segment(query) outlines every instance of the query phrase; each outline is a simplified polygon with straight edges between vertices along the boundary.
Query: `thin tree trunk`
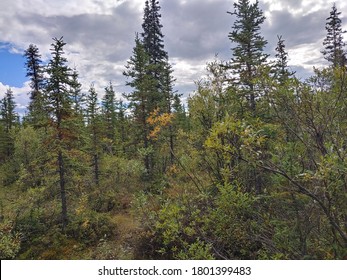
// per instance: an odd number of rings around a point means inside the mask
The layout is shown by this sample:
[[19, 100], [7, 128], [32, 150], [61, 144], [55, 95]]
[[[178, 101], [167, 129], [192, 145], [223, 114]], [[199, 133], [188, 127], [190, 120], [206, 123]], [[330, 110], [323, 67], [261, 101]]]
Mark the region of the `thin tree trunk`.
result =
[[170, 160], [171, 166], [174, 162], [174, 138], [172, 126], [170, 124], [169, 128], [170, 138]]
[[99, 165], [98, 154], [94, 154], [94, 173], [95, 183], [98, 187], [99, 183]]
[[64, 161], [63, 156], [61, 151], [59, 151], [58, 155], [58, 159], [60, 183], [60, 189], [61, 199], [62, 211], [61, 215], [62, 225], [63, 232], [64, 231], [66, 227], [68, 222], [67, 207], [66, 191], [65, 184], [66, 184], [65, 179], [65, 172]]

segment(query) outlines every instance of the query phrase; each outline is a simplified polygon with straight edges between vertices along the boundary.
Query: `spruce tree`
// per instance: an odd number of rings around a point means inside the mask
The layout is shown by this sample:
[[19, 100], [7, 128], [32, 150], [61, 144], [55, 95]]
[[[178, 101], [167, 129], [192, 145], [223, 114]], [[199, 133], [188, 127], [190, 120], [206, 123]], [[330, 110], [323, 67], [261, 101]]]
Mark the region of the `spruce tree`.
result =
[[76, 115], [83, 115], [83, 109], [86, 99], [85, 95], [82, 91], [82, 86], [80, 82], [79, 81], [78, 73], [76, 69], [74, 69], [71, 75], [70, 88], [70, 92], [72, 100], [72, 106]]
[[9, 133], [11, 129], [15, 126], [16, 123], [18, 123], [18, 116], [16, 112], [15, 111], [16, 105], [14, 100], [14, 96], [12, 91], [9, 87], [6, 92], [4, 97], [3, 98], [0, 102], [0, 111], [1, 121], [4, 127], [6, 132]]
[[104, 121], [105, 132], [105, 136], [111, 143], [112, 147], [115, 140], [116, 124], [117, 120], [116, 107], [116, 97], [114, 89], [112, 83], [110, 82], [108, 86], [105, 89], [105, 94], [102, 100], [102, 110]]
[[87, 96], [86, 101], [87, 109], [86, 107], [87, 117], [88, 129], [90, 137], [90, 144], [88, 148], [90, 154], [92, 158], [92, 163], [94, 178], [95, 185], [99, 185], [99, 177], [100, 173], [99, 168], [100, 155], [101, 151], [100, 152], [101, 143], [100, 145], [101, 133], [101, 123], [99, 111], [100, 109], [98, 103], [97, 97], [97, 93], [93, 84], [89, 88], [89, 93]]
[[277, 36], [278, 40], [276, 50], [276, 55], [275, 53], [276, 60], [274, 68], [275, 76], [276, 79], [282, 84], [289, 78], [294, 75], [294, 72], [289, 71], [288, 64], [288, 54], [285, 49], [284, 39], [282, 39], [282, 36]]
[[[168, 60], [168, 54], [164, 47], [164, 36], [161, 30], [163, 26], [160, 21], [161, 17], [160, 10], [161, 8], [158, 0], [146, 0], [145, 5], [144, 14], [142, 27], [143, 31], [141, 34], [143, 47], [149, 58], [149, 62], [148, 73], [151, 77], [152, 82], [154, 83], [153, 93], [149, 97], [149, 102], [153, 104], [153, 109], [158, 109], [160, 114], [164, 113], [168, 114], [172, 114], [172, 105], [174, 101], [174, 94], [173, 87], [174, 79], [172, 74], [173, 72], [172, 68]], [[169, 140], [171, 162], [173, 162], [174, 138], [173, 134], [174, 130], [171, 124], [169, 127]]]
[[10, 131], [15, 127], [15, 125], [19, 123], [18, 116], [15, 110], [16, 107], [12, 90], [8, 89], [6, 92], [4, 97], [0, 101], [0, 124], [2, 127], [2, 132], [0, 135], [0, 147], [1, 153], [3, 153], [5, 157], [10, 157], [13, 152], [13, 140], [10, 135]]
[[[167, 60], [164, 65], [164, 70], [162, 80], [163, 89], [164, 97], [164, 102], [163, 106], [164, 110], [165, 113], [172, 114], [173, 112], [173, 105], [175, 101], [175, 96], [177, 95], [173, 88], [173, 84], [175, 80], [173, 76], [172, 75], [173, 71], [170, 64], [169, 64]], [[169, 130], [169, 137], [170, 157], [170, 161], [172, 165], [174, 162], [174, 138], [175, 131], [177, 127], [174, 127], [171, 123], [168, 128]]]
[[42, 64], [41, 56], [38, 49], [36, 45], [30, 44], [28, 48], [24, 54], [26, 61], [25, 65], [27, 69], [26, 77], [29, 77], [31, 90], [30, 95], [30, 102], [28, 107], [29, 111], [28, 119], [30, 123], [34, 125], [34, 127], [38, 127], [42, 126], [47, 119], [46, 109], [45, 111], [46, 98], [44, 88], [45, 88], [44, 67]]
[[64, 47], [66, 44], [63, 39], [63, 37], [59, 38], [53, 38], [52, 48], [51, 51], [52, 57], [47, 68], [47, 72], [49, 76], [47, 86], [47, 90], [49, 105], [49, 112], [51, 117], [51, 121], [53, 133], [52, 137], [54, 138], [52, 149], [56, 153], [57, 161], [57, 166], [59, 177], [60, 194], [62, 210], [61, 215], [62, 228], [64, 232], [68, 222], [67, 196], [66, 187], [68, 182], [67, 177], [67, 169], [66, 165], [67, 159], [67, 155], [66, 151], [71, 147], [71, 138], [74, 132], [71, 128], [71, 117], [73, 113], [72, 108], [72, 101], [70, 93], [71, 81], [71, 70], [67, 65], [67, 60], [64, 56]]
[[345, 49], [346, 44], [343, 40], [343, 34], [347, 32], [342, 30], [342, 23], [339, 17], [341, 13], [337, 11], [336, 5], [334, 4], [330, 13], [330, 15], [326, 20], [326, 24], [325, 28], [327, 32], [327, 34], [323, 42], [325, 48], [322, 52], [325, 59], [331, 63], [333, 67], [340, 67], [346, 65], [346, 53]]
[[[163, 40], [164, 36], [161, 31], [162, 25], [160, 22], [160, 18], [161, 18], [159, 0], [146, 0], [145, 5], [144, 14], [142, 27], [143, 29], [143, 33], [141, 33], [143, 44], [145, 49], [149, 56], [150, 62], [152, 64], [157, 65], [163, 62], [168, 57], [167, 53], [164, 49], [164, 42]], [[159, 72], [154, 74], [158, 74], [157, 79], [159, 76]]]
[[120, 100], [117, 104], [117, 125], [117, 130], [119, 135], [118, 144], [122, 150], [123, 153], [125, 154], [127, 150], [126, 148], [129, 136], [128, 130], [129, 126], [128, 119], [126, 115], [127, 106], [126, 106], [122, 100]]
[[[234, 12], [227, 12], [230, 14], [236, 16], [233, 26], [233, 30], [229, 34], [229, 38], [233, 44], [232, 50], [233, 54], [230, 67], [238, 85], [237, 93], [241, 99], [242, 108], [241, 109], [242, 117], [244, 117], [244, 102], [246, 106], [249, 115], [253, 118], [257, 117], [257, 101], [260, 97], [257, 90], [256, 79], [259, 78], [259, 67], [265, 64], [268, 55], [263, 52], [267, 42], [260, 33], [261, 25], [266, 21], [262, 11], [259, 7], [259, 2], [257, 1], [251, 4], [249, 0], [238, 0], [234, 5]], [[247, 170], [250, 180], [246, 183], [247, 187], [247, 191], [251, 191], [252, 185], [256, 193], [261, 193], [263, 182], [263, 177], [261, 171], [255, 167], [249, 166]]]
[[75, 136], [77, 137], [79, 141], [75, 141], [76, 145], [73, 147], [78, 149], [78, 143], [83, 145], [87, 143], [81, 143], [88, 139], [87, 138], [85, 127], [85, 121], [86, 99], [86, 94], [82, 90], [82, 85], [79, 81], [79, 74], [76, 68], [71, 71], [69, 85], [69, 95], [71, 100], [72, 114], [69, 123], [70, 129], [74, 131]]
[[241, 90], [244, 91], [244, 96], [247, 100], [250, 109], [252, 114], [255, 115], [256, 105], [256, 93], [254, 81], [257, 75], [257, 69], [260, 65], [264, 64], [268, 56], [263, 51], [267, 43], [267, 42], [260, 33], [261, 24], [265, 21], [265, 17], [260, 9], [257, 0], [255, 3], [251, 4], [249, 0], [240, 0], [236, 3], [234, 3], [234, 12], [228, 12], [228, 13], [237, 17], [233, 25], [233, 29], [229, 34], [229, 38], [234, 45], [232, 48], [233, 56], [231, 60], [231, 68], [233, 72], [238, 78], [238, 83]]
[[128, 94], [124, 94], [124, 97], [130, 101], [129, 106], [133, 113], [135, 123], [138, 133], [137, 137], [145, 151], [144, 161], [145, 167], [149, 175], [151, 172], [151, 160], [149, 155], [147, 152], [150, 146], [149, 133], [149, 127], [147, 120], [151, 112], [153, 112], [157, 107], [153, 100], [156, 95], [156, 82], [153, 76], [151, 75], [149, 70], [151, 67], [149, 54], [147, 53], [143, 44], [137, 35], [135, 39], [135, 46], [133, 50], [133, 54], [127, 63], [126, 68], [123, 74], [127, 77], [128, 81], [125, 84], [133, 88], [132, 92]]
[[152, 95], [153, 99], [150, 101], [153, 103], [162, 111], [160, 112], [168, 113], [167, 108], [168, 108], [167, 97], [167, 88], [173, 86], [167, 83], [172, 83], [172, 80], [168, 80], [167, 78], [172, 76], [172, 69], [168, 62], [168, 54], [165, 50], [164, 43], [164, 36], [161, 30], [163, 26], [160, 21], [161, 18], [159, 0], [151, 0], [145, 2], [144, 14], [142, 27], [143, 31], [141, 34], [143, 46], [149, 57], [149, 64], [152, 66], [147, 70], [152, 77], [154, 82], [156, 83], [155, 88], [155, 94]]

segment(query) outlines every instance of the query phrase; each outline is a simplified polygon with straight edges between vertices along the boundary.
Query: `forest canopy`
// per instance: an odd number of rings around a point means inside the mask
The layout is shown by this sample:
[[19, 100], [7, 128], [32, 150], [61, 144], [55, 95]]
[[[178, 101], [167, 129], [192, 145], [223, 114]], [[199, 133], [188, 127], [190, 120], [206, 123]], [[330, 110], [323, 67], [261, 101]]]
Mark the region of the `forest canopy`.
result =
[[100, 94], [91, 81], [88, 92], [84, 92], [77, 69], [71, 69], [64, 51], [67, 43], [63, 37], [52, 39], [50, 60], [45, 64], [35, 43], [29, 45], [24, 54], [27, 77], [30, 81], [28, 113], [19, 119], [12, 90], [8, 88], [0, 102], [0, 259], [346, 259], [347, 252], [347, 64], [341, 17], [336, 5], [332, 6], [325, 23], [326, 36], [321, 51], [327, 65], [323, 68], [314, 67], [314, 75], [303, 81], [289, 67], [285, 38], [279, 33], [274, 58], [266, 53], [267, 39], [262, 35], [261, 28], [266, 19], [257, 1], [237, 0], [230, 10], [231, 31], [226, 35], [230, 42], [230, 61], [216, 59], [206, 63], [207, 76], [196, 82], [196, 89], [185, 104], [175, 89], [175, 74], [165, 47], [159, 0], [145, 1], [141, 32], [135, 35], [132, 53], [123, 70], [129, 91], [119, 100], [111, 81]]

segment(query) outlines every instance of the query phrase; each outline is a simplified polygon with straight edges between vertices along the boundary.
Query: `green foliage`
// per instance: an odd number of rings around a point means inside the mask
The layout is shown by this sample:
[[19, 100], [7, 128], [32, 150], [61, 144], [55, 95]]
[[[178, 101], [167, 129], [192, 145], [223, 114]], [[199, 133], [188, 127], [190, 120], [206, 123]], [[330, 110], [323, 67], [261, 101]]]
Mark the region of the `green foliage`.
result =
[[204, 243], [199, 243], [199, 233], [197, 227], [200, 219], [201, 211], [198, 209], [189, 209], [185, 198], [181, 203], [177, 201], [168, 201], [163, 204], [160, 209], [155, 215], [155, 219], [149, 221], [151, 230], [153, 235], [151, 242], [153, 244], [157, 244], [158, 247], [154, 255], [155, 258], [156, 254], [165, 259], [170, 258], [178, 258], [178, 259], [187, 257], [196, 250], [200, 255], [194, 256], [197, 258], [202, 257], [202, 254], [209, 255], [209, 247]]
[[103, 158], [102, 167], [102, 172], [104, 175], [105, 184], [110, 185], [113, 181], [114, 186], [131, 188], [139, 179], [144, 171], [143, 165], [141, 161], [134, 159], [130, 159], [130, 160], [118, 157], [109, 156]]
[[[175, 80], [164, 48], [159, 1], [145, 1], [143, 33], [136, 36], [134, 50], [123, 71], [132, 92], [123, 95], [127, 100], [117, 101], [115, 89], [111, 83], [106, 86], [103, 98], [99, 96], [93, 84], [85, 98], [76, 70], [71, 70], [64, 55], [65, 41], [53, 38], [51, 59], [44, 67], [36, 46], [31, 45], [25, 54], [27, 73], [31, 83], [29, 113], [20, 125], [15, 110], [15, 99], [9, 88], [0, 104], [0, 257], [8, 259], [229, 259], [346, 259], [347, 167], [347, 76], [339, 16], [335, 6], [328, 20], [324, 57], [335, 66], [315, 70], [312, 77], [303, 83], [288, 70], [288, 57], [282, 37], [278, 37], [276, 62], [267, 64], [267, 56], [263, 51], [267, 43], [259, 31], [265, 19], [257, 1], [240, 0], [234, 4], [236, 20], [228, 37], [233, 44], [231, 61], [216, 60], [208, 63], [203, 78], [196, 83], [196, 91], [189, 97], [187, 110], [172, 86]], [[331, 36], [334, 31], [338, 35], [336, 43]]]
[[8, 89], [5, 94], [5, 95], [0, 101], [0, 157], [0, 163], [4, 159], [8, 158], [12, 155], [14, 150], [13, 143], [13, 139], [11, 136], [11, 131], [13, 131], [19, 122], [17, 113], [15, 111], [16, 106], [13, 93], [11, 89]]
[[95, 245], [102, 239], [109, 239], [110, 237], [115, 238], [116, 234], [116, 226], [108, 215], [87, 210], [82, 212], [80, 208], [76, 208], [76, 214], [70, 222], [67, 228], [67, 232], [77, 240], [87, 245]]
[[325, 48], [322, 52], [326, 60], [330, 62], [333, 67], [341, 67], [345, 66], [346, 60], [346, 52], [344, 48], [346, 44], [343, 40], [343, 34], [347, 32], [342, 30], [342, 22], [340, 18], [341, 11], [339, 13], [336, 6], [334, 2], [330, 15], [326, 20], [326, 24], [325, 28], [327, 32], [326, 38], [324, 39], [323, 44]]
[[203, 242], [198, 239], [197, 241], [191, 244], [188, 244], [186, 248], [177, 253], [175, 257], [176, 259], [181, 260], [214, 260], [214, 257], [212, 253], [212, 246]]
[[25, 65], [27, 70], [26, 76], [30, 79], [30, 86], [31, 90], [30, 95], [30, 102], [28, 107], [29, 111], [28, 116], [24, 119], [32, 125], [36, 127], [44, 126], [47, 121], [48, 114], [45, 110], [46, 104], [46, 96], [44, 90], [45, 86], [44, 69], [38, 47], [35, 45], [31, 44], [25, 52], [24, 55], [26, 59]]
[[239, 84], [240, 92], [244, 92], [241, 96], [248, 104], [249, 110], [255, 117], [256, 113], [256, 101], [257, 97], [256, 85], [254, 81], [258, 73], [257, 71], [258, 67], [265, 63], [268, 56], [263, 51], [267, 43], [263, 36], [261, 36], [260, 31], [261, 24], [264, 23], [265, 17], [259, 6], [259, 2], [257, 1], [251, 4], [249, 0], [240, 0], [234, 3], [235, 12], [228, 12], [229, 14], [237, 16], [233, 25], [233, 29], [229, 34], [229, 40], [237, 45], [232, 48], [233, 54], [230, 67], [237, 76], [237, 83]]
[[0, 223], [0, 259], [15, 259], [20, 249], [21, 240], [20, 242], [21, 237], [20, 234], [15, 232], [12, 225], [13, 224], [1, 222], [3, 223]]
[[42, 134], [40, 130], [35, 130], [32, 126], [27, 126], [22, 128], [16, 132], [14, 136], [15, 140], [14, 144], [15, 150], [13, 158], [15, 163], [19, 169], [19, 177], [16, 183], [24, 190], [33, 187], [37, 187], [43, 184], [43, 177], [44, 173], [45, 173], [43, 169], [44, 161], [48, 159], [45, 152], [45, 148], [43, 144], [43, 138]]
[[209, 220], [208, 227], [213, 231], [213, 235], [216, 239], [214, 244], [218, 244], [217, 246], [222, 254], [228, 254], [223, 257], [233, 259], [255, 259], [261, 247], [261, 243], [255, 238], [258, 234], [259, 226], [259, 213], [257, 213], [256, 197], [249, 193], [244, 193], [241, 188], [234, 185], [226, 185], [219, 188], [220, 193], [216, 199], [216, 207], [212, 211]]

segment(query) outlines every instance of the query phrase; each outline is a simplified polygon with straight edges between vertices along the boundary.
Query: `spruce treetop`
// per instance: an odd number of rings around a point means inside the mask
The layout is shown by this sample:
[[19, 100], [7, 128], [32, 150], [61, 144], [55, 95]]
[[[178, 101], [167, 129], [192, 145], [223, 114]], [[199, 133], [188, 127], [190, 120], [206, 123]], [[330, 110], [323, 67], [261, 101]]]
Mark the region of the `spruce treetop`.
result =
[[334, 4], [330, 13], [330, 15], [326, 20], [326, 24], [325, 28], [327, 32], [327, 34], [323, 42], [323, 46], [326, 48], [322, 52], [324, 58], [328, 61], [335, 67], [340, 66], [344, 66], [346, 63], [346, 53], [345, 49], [346, 44], [343, 40], [343, 34], [347, 32], [342, 30], [342, 22], [339, 17], [341, 13], [337, 11], [336, 5]]
[[260, 33], [261, 24], [264, 22], [265, 18], [262, 11], [258, 5], [258, 1], [252, 4], [251, 4], [249, 0], [240, 0], [234, 4], [234, 12], [227, 12], [236, 17], [231, 31], [228, 36], [234, 46], [231, 49], [233, 55], [231, 59], [230, 67], [236, 79], [237, 84], [244, 92], [242, 98], [247, 101], [249, 108], [253, 115], [255, 115], [257, 94], [254, 87], [254, 80], [257, 75], [257, 68], [266, 62], [268, 55], [263, 52], [267, 42]]
[[229, 38], [231, 42], [236, 44], [236, 46], [232, 48], [233, 54], [232, 62], [235, 64], [235, 68], [242, 68], [246, 65], [252, 65], [256, 66], [266, 61], [267, 55], [263, 53], [265, 47], [267, 42], [260, 33], [261, 24], [265, 21], [265, 17], [259, 7], [257, 0], [254, 4], [250, 4], [249, 0], [240, 0], [236, 3], [234, 3], [234, 12], [228, 12], [229, 14], [237, 16], [233, 26], [233, 30], [229, 34]]
[[146, 0], [145, 4], [142, 28], [143, 28], [143, 32], [141, 34], [144, 47], [146, 51], [150, 57], [150, 62], [156, 64], [161, 62], [167, 58], [167, 53], [164, 49], [164, 39], [163, 41], [164, 36], [161, 30], [163, 26], [160, 22], [161, 17], [159, 1], [155, 0]]
[[25, 66], [27, 67], [27, 71], [26, 76], [30, 78], [30, 85], [33, 90], [37, 92], [41, 90], [43, 88], [44, 84], [43, 70], [41, 56], [38, 48], [36, 45], [30, 44], [27, 50], [25, 51], [24, 56], [26, 59]]

